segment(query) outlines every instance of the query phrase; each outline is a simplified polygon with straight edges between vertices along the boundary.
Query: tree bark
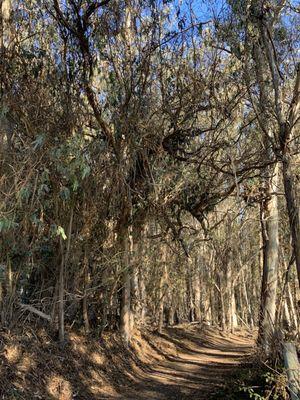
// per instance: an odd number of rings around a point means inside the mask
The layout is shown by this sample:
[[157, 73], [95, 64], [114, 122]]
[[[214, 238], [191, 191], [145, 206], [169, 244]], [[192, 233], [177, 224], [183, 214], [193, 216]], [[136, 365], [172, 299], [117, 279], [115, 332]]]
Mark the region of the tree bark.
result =
[[254, 329], [254, 323], [252, 310], [251, 305], [249, 299], [248, 292], [244, 275], [244, 273], [243, 271], [241, 276], [242, 282], [242, 286], [246, 304], [247, 308], [248, 316], [247, 321], [249, 321], [249, 323], [251, 330]]
[[291, 235], [296, 264], [297, 272], [299, 286], [300, 288], [300, 224], [299, 205], [296, 190], [295, 192], [296, 185], [294, 181], [294, 175], [292, 171], [291, 163], [291, 159], [290, 155], [286, 153], [284, 156], [282, 164], [283, 174], [283, 179], [285, 194], [287, 208], [288, 212]]
[[[11, 22], [12, 4], [11, 0], [2, 0], [1, 4], [0, 13], [1, 39], [0, 37], [1, 43], [0, 42], [1, 50], [1, 55], [3, 65], [5, 65], [5, 59], [7, 56], [6, 54], [9, 50], [11, 46], [12, 35], [11, 34]], [[1, 81], [1, 107], [0, 130], [2, 130], [4, 135], [2, 136], [6, 136], [8, 150], [11, 146], [11, 139], [13, 131], [13, 127], [10, 116], [9, 103], [9, 91], [5, 90], [3, 83]], [[4, 79], [5, 70], [2, 78]]]
[[59, 295], [58, 293], [59, 303], [59, 341], [62, 346], [65, 340], [65, 336], [64, 313], [65, 315], [64, 308], [64, 297], [65, 285], [64, 281], [65, 269], [68, 264], [71, 242], [71, 238], [73, 222], [74, 209], [72, 205], [70, 213], [69, 226], [68, 224], [67, 238], [66, 251], [64, 251], [64, 245], [62, 236], [60, 238], [61, 260], [59, 272], [59, 284], [58, 289]]
[[192, 259], [190, 256], [188, 259], [187, 273], [186, 276], [186, 284], [187, 302], [187, 306], [189, 317], [189, 321], [192, 322], [194, 321], [195, 315], [194, 294], [194, 289], [192, 281], [193, 273], [193, 266]]
[[[274, 43], [271, 35], [274, 34], [274, 28], [275, 18], [270, 18], [270, 14], [266, 11], [264, 23], [260, 18], [258, 25], [260, 33], [261, 42], [263, 46], [264, 54], [268, 64], [269, 70], [269, 75], [274, 95], [274, 109], [277, 121], [278, 131], [278, 135], [272, 135], [273, 140], [278, 140], [279, 154], [275, 154], [278, 160], [282, 161], [283, 178], [286, 201], [288, 211], [290, 228], [293, 247], [296, 262], [299, 286], [300, 286], [300, 221], [299, 206], [296, 191], [296, 186], [292, 170], [292, 153], [291, 145], [293, 137], [293, 133], [298, 122], [300, 111], [300, 63], [298, 62], [296, 70], [296, 78], [292, 97], [287, 115], [287, 119], [284, 115], [284, 94], [281, 77], [279, 72], [280, 68], [276, 59], [276, 49], [274, 50]], [[261, 88], [267, 89], [266, 85], [261, 80], [260, 84]], [[266, 109], [266, 103], [260, 106], [262, 110]], [[264, 111], [264, 117], [268, 116]], [[260, 68], [263, 66], [261, 62]]]
[[283, 351], [284, 363], [288, 378], [288, 385], [291, 397], [292, 400], [298, 400], [300, 393], [300, 366], [295, 345], [287, 342], [283, 344]]
[[144, 278], [144, 275], [142, 271], [142, 269], [139, 265], [139, 272], [138, 270], [139, 275], [138, 284], [139, 284], [139, 288], [140, 314], [140, 323], [143, 325], [145, 323], [146, 315], [146, 290]]
[[128, 345], [131, 339], [131, 273], [130, 260], [129, 247], [130, 249], [129, 240], [129, 227], [123, 230], [121, 239], [122, 257], [122, 270], [123, 268], [122, 277], [122, 296], [121, 301], [120, 324], [120, 331], [126, 345]]
[[83, 318], [84, 322], [85, 332], [87, 335], [90, 331], [90, 326], [88, 312], [88, 295], [87, 291], [89, 284], [89, 264], [88, 259], [87, 248], [85, 248], [84, 253], [83, 267], [84, 269], [84, 293], [82, 307]]
[[292, 324], [296, 331], [298, 330], [298, 321], [297, 314], [295, 309], [294, 302], [290, 285], [291, 284], [287, 283], [287, 300]]
[[196, 321], [200, 321], [201, 317], [201, 306], [200, 308], [201, 302], [200, 281], [200, 273], [196, 264], [196, 269], [194, 281], [194, 286], [195, 304], [195, 319]]
[[1, 5], [1, 45], [2, 53], [4, 49], [9, 47], [11, 39], [11, 30], [10, 23], [11, 13], [12, 7], [11, 0], [2, 0]]
[[64, 343], [65, 336], [64, 325], [64, 272], [65, 260], [63, 248], [62, 240], [60, 237], [61, 247], [61, 259], [59, 273], [58, 300], [59, 298], [59, 339], [60, 345]]
[[267, 354], [269, 353], [274, 333], [275, 327], [276, 301], [278, 274], [279, 231], [278, 228], [278, 197], [276, 193], [279, 175], [278, 164], [276, 164], [273, 172], [269, 171], [270, 175], [267, 179], [268, 179], [265, 195], [265, 199], [261, 207], [261, 220], [263, 244], [263, 272], [261, 296], [261, 308], [259, 328], [259, 341], [263, 346]]
[[163, 245], [162, 252], [162, 273], [160, 281], [159, 291], [159, 295], [158, 316], [158, 332], [161, 332], [164, 324], [164, 315], [165, 299], [166, 291], [167, 275], [168, 271], [167, 270], [167, 249], [165, 245]]

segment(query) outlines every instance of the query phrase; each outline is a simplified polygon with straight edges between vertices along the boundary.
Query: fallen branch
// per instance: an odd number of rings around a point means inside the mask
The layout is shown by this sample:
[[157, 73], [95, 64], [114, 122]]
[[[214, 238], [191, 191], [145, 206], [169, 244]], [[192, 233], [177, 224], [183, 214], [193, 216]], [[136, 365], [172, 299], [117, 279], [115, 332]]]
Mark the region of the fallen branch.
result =
[[21, 308], [23, 308], [23, 309], [33, 313], [39, 316], [44, 319], [48, 320], [50, 323], [52, 320], [52, 319], [50, 315], [48, 315], [32, 306], [27, 304], [20, 304]]

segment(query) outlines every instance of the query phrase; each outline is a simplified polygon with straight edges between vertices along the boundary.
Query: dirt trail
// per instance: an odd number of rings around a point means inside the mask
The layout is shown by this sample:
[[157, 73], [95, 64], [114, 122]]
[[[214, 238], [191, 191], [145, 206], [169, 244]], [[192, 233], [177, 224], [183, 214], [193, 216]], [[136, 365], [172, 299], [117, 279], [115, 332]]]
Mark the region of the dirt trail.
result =
[[[131, 388], [125, 388], [119, 399], [133, 400], [200, 399], [209, 399], [209, 395], [230, 379], [230, 375], [247, 357], [253, 349], [254, 341], [252, 336], [246, 333], [232, 334], [225, 334], [212, 328], [201, 331], [196, 327], [188, 329], [172, 328], [160, 335], [161, 343], [157, 340], [150, 343], [154, 351], [161, 353], [166, 358], [153, 365], [146, 373], [142, 374]], [[173, 348], [166, 351], [165, 346], [167, 342], [172, 342]]]
[[253, 347], [253, 336], [243, 332], [233, 335], [223, 333], [216, 328], [205, 327], [198, 324], [178, 326], [164, 330], [160, 335], [147, 329], [135, 332], [130, 347], [126, 349], [119, 335], [108, 333], [99, 339], [82, 336], [75, 333], [71, 333], [63, 353], [44, 329], [33, 334], [29, 326], [25, 328], [23, 333], [15, 334], [4, 332], [0, 336], [0, 399], [7, 400], [17, 399], [28, 400], [38, 399], [49, 400], [120, 400], [193, 400], [210, 399], [213, 392], [232, 379], [231, 374], [240, 367], [239, 363], [246, 360]]

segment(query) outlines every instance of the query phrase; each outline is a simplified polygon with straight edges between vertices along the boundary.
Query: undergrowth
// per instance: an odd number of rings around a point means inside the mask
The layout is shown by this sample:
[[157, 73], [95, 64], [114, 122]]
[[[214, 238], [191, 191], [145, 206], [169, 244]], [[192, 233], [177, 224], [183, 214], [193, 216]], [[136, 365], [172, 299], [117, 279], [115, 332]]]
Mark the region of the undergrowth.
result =
[[226, 382], [223, 388], [219, 390], [213, 395], [210, 398], [210, 400], [219, 400], [223, 399], [230, 400], [246, 400], [250, 399], [255, 400], [288, 400], [289, 396], [287, 390], [287, 385], [286, 376], [282, 368], [280, 368], [276, 371], [263, 364], [253, 363], [251, 365], [247, 364], [247, 366], [242, 366], [231, 376], [231, 380]]

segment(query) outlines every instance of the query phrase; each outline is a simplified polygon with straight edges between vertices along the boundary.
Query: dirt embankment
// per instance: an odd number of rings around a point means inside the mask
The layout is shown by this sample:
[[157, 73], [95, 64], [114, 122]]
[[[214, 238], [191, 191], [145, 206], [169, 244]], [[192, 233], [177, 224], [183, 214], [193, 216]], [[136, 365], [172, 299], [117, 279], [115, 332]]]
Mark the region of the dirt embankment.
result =
[[118, 335], [106, 335], [100, 340], [86, 338], [72, 333], [65, 348], [61, 350], [45, 331], [35, 332], [27, 327], [22, 334], [16, 335], [1, 331], [0, 340], [0, 399], [8, 400], [12, 399], [87, 400], [110, 399], [139, 400], [190, 399], [208, 399], [211, 393], [224, 384], [230, 374], [252, 350], [253, 342], [251, 335], [241, 332], [235, 335], [226, 335], [214, 328], [191, 325], [175, 327], [165, 330], [162, 334], [152, 333], [147, 330], [135, 333], [130, 349], [125, 349]]

